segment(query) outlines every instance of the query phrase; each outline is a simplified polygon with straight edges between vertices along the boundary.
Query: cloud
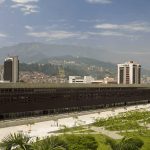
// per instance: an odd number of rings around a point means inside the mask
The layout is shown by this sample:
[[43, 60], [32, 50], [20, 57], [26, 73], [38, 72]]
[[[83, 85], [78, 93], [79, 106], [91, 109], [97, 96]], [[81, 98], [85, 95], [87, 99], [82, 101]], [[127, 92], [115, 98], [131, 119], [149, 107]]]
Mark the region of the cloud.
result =
[[[121, 32], [108, 31], [98, 32], [72, 32], [64, 31], [60, 30], [62, 31], [47, 31], [35, 32], [31, 31], [27, 33], [27, 35], [35, 38], [42, 38], [46, 40], [46, 41], [55, 40], [62, 40], [74, 38], [74, 39], [79, 40], [93, 39], [103, 37], [113, 37], [111, 36], [118, 37], [123, 37], [133, 39], [135, 39], [135, 36], [126, 34]], [[27, 26], [26, 28], [28, 28]]]
[[97, 3], [102, 4], [108, 4], [112, 3], [112, 0], [85, 0], [89, 3], [94, 4], [99, 4]]
[[114, 51], [118, 53], [124, 54], [137, 55], [150, 55], [150, 52], [144, 51]]
[[150, 32], [150, 25], [146, 23], [137, 23], [123, 24], [111, 24], [107, 23], [109, 24], [100, 24], [93, 26], [97, 29], [112, 30], [118, 30], [127, 31], [138, 32], [136, 31]]
[[8, 36], [6, 34], [0, 33], [0, 38], [6, 38]]
[[37, 9], [39, 7], [35, 5], [23, 5], [25, 6], [21, 8], [21, 11], [24, 12], [25, 16], [26, 15], [39, 12]]
[[4, 0], [0, 0], [0, 4], [1, 4], [6, 1]]
[[40, 0], [12, 0], [12, 1], [14, 4], [10, 7], [16, 9], [18, 8], [22, 11], [24, 15], [30, 15], [28, 14], [38, 13], [39, 12], [38, 9], [39, 8], [36, 3]]
[[79, 19], [78, 21], [82, 23], [90, 23], [99, 22], [97, 23], [104, 21], [103, 19]]
[[[142, 36], [137, 34], [133, 34], [132, 32], [125, 32], [121, 30], [116, 30], [119, 29], [123, 29], [121, 28], [128, 30], [126, 29], [131, 30], [131, 29], [134, 30], [130, 27], [135, 27], [135, 26], [124, 25], [110, 24], [99, 24], [94, 27], [100, 29], [103, 29], [99, 31], [95, 30], [97, 31], [94, 30], [90, 32], [88, 31], [68, 31], [68, 25], [67, 28], [63, 28], [65, 27], [63, 26], [62, 25], [60, 29], [59, 26], [58, 26], [54, 24], [53, 26], [42, 26], [42, 29], [41, 26], [36, 26], [38, 27], [34, 28], [31, 26], [27, 25], [26, 24], [25, 29], [29, 31], [27, 32], [29, 33], [25, 34], [31, 37], [37, 38], [41, 38], [47, 41], [48, 40], [57, 40], [70, 39], [70, 38], [78, 40], [95, 39], [97, 39], [103, 37], [114, 37], [118, 38], [122, 37], [123, 38], [127, 38], [131, 40], [136, 40], [140, 38]], [[136, 26], [137, 27], [133, 29], [135, 30], [145, 30], [140, 26]]]
[[28, 25], [27, 24], [24, 28], [30, 31], [34, 30], [33, 29], [33, 27]]
[[60, 40], [64, 39], [73, 38], [79, 36], [79, 35], [80, 34], [66, 31], [54, 31], [46, 32], [42, 31], [44, 32], [30, 32], [26, 34], [29, 36], [30, 36], [38, 38], [46, 38], [46, 40]]
[[24, 4], [34, 2], [38, 2], [40, 0], [11, 0], [16, 3], [20, 3]]
[[96, 36], [110, 36], [123, 37], [131, 37], [131, 38], [134, 36], [126, 34], [121, 32], [109, 31], [104, 31], [102, 32], [88, 32], [89, 35]]

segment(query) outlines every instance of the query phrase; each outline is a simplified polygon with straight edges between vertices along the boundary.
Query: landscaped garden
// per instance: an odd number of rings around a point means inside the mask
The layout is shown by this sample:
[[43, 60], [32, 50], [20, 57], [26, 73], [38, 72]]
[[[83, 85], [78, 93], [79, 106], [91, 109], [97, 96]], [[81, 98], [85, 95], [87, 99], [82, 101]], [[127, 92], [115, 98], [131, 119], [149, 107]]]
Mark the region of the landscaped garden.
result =
[[[106, 119], [96, 119], [94, 124], [88, 125], [78, 125], [72, 128], [69, 128], [65, 126], [60, 128], [60, 130], [56, 132], [57, 136], [53, 136], [47, 137], [43, 139], [39, 139], [39, 138], [32, 140], [32, 138], [27, 135], [21, 133], [10, 135], [2, 140], [0, 144], [1, 150], [58, 150], [150, 150], [150, 112], [145, 110], [140, 110], [138, 111], [132, 111], [125, 113], [121, 113], [117, 116], [109, 117]], [[118, 134], [118, 138], [116, 138], [117, 136]]]
[[[110, 136], [112, 131], [127, 138], [131, 138], [130, 137], [141, 139], [143, 141], [143, 145], [141, 149], [142, 150], [150, 150], [150, 112], [145, 110], [141, 110], [137, 111], [132, 111], [125, 113], [120, 113], [119, 115], [107, 118], [108, 119], [96, 119], [92, 126], [95, 126], [99, 128], [104, 128], [107, 132], [108, 130], [110, 134]], [[121, 140], [117, 140], [115, 141], [119, 141]]]
[[[99, 127], [100, 127], [104, 126], [106, 129], [111, 130], [117, 131], [126, 130], [142, 130], [147, 129], [147, 126], [150, 122], [150, 113], [149, 111], [145, 111], [141, 110], [142, 111], [132, 111], [125, 113], [121, 113], [117, 116], [110, 117], [106, 119], [96, 119], [95, 123], [92, 125]], [[142, 124], [144, 125], [141, 125]]]

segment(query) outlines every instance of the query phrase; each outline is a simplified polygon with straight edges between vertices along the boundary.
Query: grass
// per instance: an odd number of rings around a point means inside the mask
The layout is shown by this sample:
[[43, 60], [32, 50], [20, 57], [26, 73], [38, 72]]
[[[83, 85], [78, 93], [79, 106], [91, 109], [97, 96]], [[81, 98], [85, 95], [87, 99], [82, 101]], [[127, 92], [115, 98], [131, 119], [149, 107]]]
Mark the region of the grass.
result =
[[137, 122], [133, 121], [127, 121], [125, 122], [121, 123], [123, 122], [116, 124], [114, 124], [105, 128], [108, 130], [114, 131], [129, 130], [133, 130], [142, 129], [145, 127], [141, 127]]
[[69, 128], [65, 126], [63, 127], [58, 131], [54, 132], [57, 133], [66, 133], [64, 134], [70, 133], [75, 134], [79, 134], [82, 133], [80, 134], [84, 133], [82, 134], [86, 133], [89, 134], [87, 133], [91, 133], [95, 132], [91, 129], [86, 128], [83, 126], [78, 126], [70, 128]]
[[98, 143], [98, 149], [96, 150], [111, 150], [110, 146], [106, 144], [106, 137], [104, 135], [100, 134], [96, 134], [94, 135], [93, 135]]
[[[129, 137], [133, 137], [140, 138], [144, 143], [144, 144], [141, 150], [150, 150], [150, 130], [149, 130], [144, 126], [140, 126], [139, 122], [140, 123], [145, 123], [146, 125], [150, 123], [150, 112], [142, 110], [143, 111], [133, 111], [125, 113], [122, 113], [117, 116], [108, 118], [109, 119], [98, 119], [94, 124], [95, 126], [104, 127], [108, 130], [113, 130], [120, 131], [124, 130], [126, 132], [120, 132], [121, 135]], [[108, 150], [110, 149], [108, 145], [105, 144], [105, 136], [101, 135], [95, 135], [96, 138], [99, 144], [100, 149]]]
[[[119, 131], [123, 130], [126, 132], [120, 132], [120, 134], [129, 137], [136, 137], [141, 139], [144, 143], [144, 145], [141, 150], [150, 150], [150, 130], [149, 130], [143, 126], [140, 126], [139, 123], [144, 122], [149, 123], [150, 119], [150, 112], [142, 110], [140, 111], [131, 111], [126, 113], [122, 113], [117, 116], [108, 118], [109, 119], [98, 119], [94, 124], [94, 125], [99, 126], [103, 126], [108, 130], [114, 130]], [[85, 128], [85, 126], [79, 126], [77, 127], [69, 128], [65, 128], [66, 133], [67, 132], [70, 132], [74, 134], [82, 134], [86, 133], [91, 135], [95, 137], [95, 138], [98, 143], [98, 150], [111, 150], [110, 146], [106, 144], [106, 136], [101, 134], [96, 134], [89, 128]], [[60, 131], [64, 133], [64, 129]]]
[[95, 137], [96, 140], [98, 144], [98, 149], [96, 150], [111, 150], [110, 146], [106, 144], [106, 136], [101, 134], [94, 134], [94, 131], [89, 128], [85, 128], [84, 126], [79, 126], [70, 128], [65, 127], [62, 129], [56, 132], [61, 133], [67, 134], [68, 131], [68, 133], [71, 132], [72, 134], [76, 134], [80, 135], [81, 133], [81, 135], [86, 133], [92, 135], [94, 137]]
[[77, 126], [75, 127], [69, 128], [65, 126], [63, 127], [58, 131], [56, 132], [61, 133], [72, 132], [70, 133], [81, 131], [85, 129], [85, 128], [81, 126]]
[[[107, 144], [106, 143], [106, 136], [105, 136], [101, 134], [89, 134], [95, 138], [98, 144], [98, 146], [97, 150], [111, 150], [110, 146]], [[74, 134], [74, 133], [73, 132], [73, 134]], [[82, 136], [82, 133], [81, 134]], [[78, 135], [79, 135], [79, 134], [78, 133]]]
[[143, 122], [147, 121], [147, 124], [150, 120], [150, 112], [146, 111], [129, 111], [131, 112], [123, 113], [119, 114], [118, 116], [110, 117], [107, 119], [97, 119], [93, 125], [96, 126], [100, 127], [104, 126], [106, 129], [114, 131], [115, 130], [119, 131], [124, 130], [137, 130], [141, 129], [141, 130], [145, 128], [142, 126], [140, 126], [139, 122]]

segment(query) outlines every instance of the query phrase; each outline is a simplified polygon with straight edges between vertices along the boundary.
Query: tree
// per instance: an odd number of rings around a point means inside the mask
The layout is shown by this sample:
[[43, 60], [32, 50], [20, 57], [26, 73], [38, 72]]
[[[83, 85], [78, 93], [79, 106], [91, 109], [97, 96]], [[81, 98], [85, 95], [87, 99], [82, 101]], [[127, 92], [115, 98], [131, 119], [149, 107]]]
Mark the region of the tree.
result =
[[29, 144], [30, 138], [30, 137], [21, 133], [17, 133], [19, 134], [11, 134], [4, 138], [0, 144], [0, 148], [4, 149], [5, 150], [11, 150], [12, 148], [17, 150], [18, 149], [25, 150], [29, 150], [31, 149], [31, 145]]
[[109, 144], [112, 149], [113, 150], [139, 150], [143, 145], [144, 144], [142, 140], [138, 138], [129, 137], [129, 138], [126, 137], [124, 138], [119, 142], [116, 142], [115, 140], [108, 138], [106, 139], [106, 143]]
[[48, 137], [42, 140], [37, 140], [34, 144], [33, 142], [32, 149], [35, 150], [68, 150], [68, 146], [67, 146], [66, 142], [59, 137], [55, 136], [50, 136], [52, 137]]

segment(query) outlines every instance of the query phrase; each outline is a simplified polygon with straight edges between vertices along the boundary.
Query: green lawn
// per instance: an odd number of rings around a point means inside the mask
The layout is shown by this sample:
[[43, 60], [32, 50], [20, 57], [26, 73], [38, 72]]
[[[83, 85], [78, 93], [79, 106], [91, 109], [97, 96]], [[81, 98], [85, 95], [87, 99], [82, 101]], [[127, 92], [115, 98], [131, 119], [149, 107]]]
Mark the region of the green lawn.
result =
[[106, 136], [105, 136], [101, 134], [95, 134], [94, 135], [93, 130], [80, 126], [78, 127], [68, 128], [64, 127], [64, 128], [58, 131], [58, 133], [64, 133], [66, 136], [68, 132], [69, 135], [70, 133], [70, 131], [73, 135], [77, 135], [75, 134], [80, 135], [85, 134], [85, 133], [94, 136], [92, 137], [96, 137], [95, 138], [98, 143], [98, 150], [111, 150], [111, 147], [110, 149], [109, 145], [106, 144]]
[[[93, 125], [100, 127], [104, 126], [107, 130], [124, 131], [119, 133], [121, 134], [128, 137], [136, 137], [142, 139], [144, 143], [144, 145], [141, 150], [150, 150], [150, 130], [147, 129], [146, 126], [142, 126], [138, 123], [145, 123], [145, 125], [149, 124], [150, 122], [150, 112], [146, 111], [142, 110], [144, 111], [133, 111], [125, 113], [122, 113], [117, 116], [108, 118], [109, 119], [97, 119], [95, 123]], [[99, 135], [95, 135], [96, 138], [99, 143], [99, 145], [100, 149], [109, 150], [109, 148], [105, 143], [105, 136]], [[102, 145], [102, 149], [101, 147]]]
[[146, 111], [130, 111], [132, 112], [122, 113], [117, 116], [111, 117], [107, 119], [97, 119], [95, 123], [93, 125], [100, 127], [104, 126], [106, 129], [111, 130], [119, 131], [124, 130], [137, 130], [141, 129], [141, 130], [145, 128], [142, 126], [140, 126], [139, 122], [144, 122], [149, 123], [150, 113], [150, 112]]
[[[117, 116], [108, 118], [109, 119], [103, 119], [95, 120], [97, 121], [93, 124], [96, 126], [103, 126], [108, 130], [112, 130], [121, 131], [123, 132], [118, 133], [121, 134], [127, 137], [133, 137], [140, 138], [144, 143], [144, 145], [141, 150], [150, 150], [150, 130], [146, 129], [146, 127], [142, 126], [140, 126], [139, 122], [142, 123], [149, 123], [150, 117], [150, 112], [146, 111], [130, 111], [132, 112], [122, 113]], [[67, 133], [71, 134], [69, 133], [80, 135], [85, 134], [89, 134], [95, 137], [95, 138], [98, 143], [98, 149], [96, 150], [111, 150], [110, 146], [107, 144], [106, 143], [106, 136], [98, 133], [97, 134], [90, 129], [90, 125], [89, 127], [85, 126], [78, 126], [80, 127], [67, 128], [65, 127], [59, 131], [59, 132], [67, 134]], [[125, 130], [123, 131], [121, 130]]]
[[98, 150], [111, 150], [110, 146], [105, 143], [106, 141], [105, 137], [106, 138], [105, 136], [100, 134], [95, 134], [97, 135], [93, 135], [98, 143]]
[[[109, 119], [103, 119], [95, 120], [97, 121], [93, 124], [96, 126], [103, 126], [108, 130], [112, 130], [121, 131], [123, 132], [118, 133], [128, 137], [136, 137], [141, 139], [144, 143], [144, 145], [141, 150], [150, 150], [150, 130], [147, 130], [144, 126], [140, 126], [139, 122], [142, 123], [144, 122], [149, 124], [150, 112], [146, 111], [130, 111], [132, 112], [122, 113], [117, 116], [108, 118]], [[84, 126], [78, 126], [80, 127], [66, 128], [65, 128], [59, 131], [62, 133], [68, 134], [66, 133], [69, 132], [70, 132], [74, 134], [89, 134], [95, 137], [95, 138], [98, 143], [98, 150], [111, 150], [110, 146], [106, 144], [106, 136], [98, 133], [99, 134], [97, 134], [91, 130], [91, 129]], [[124, 132], [122, 131], [123, 129], [124, 131]], [[130, 131], [133, 130], [132, 132]]]

